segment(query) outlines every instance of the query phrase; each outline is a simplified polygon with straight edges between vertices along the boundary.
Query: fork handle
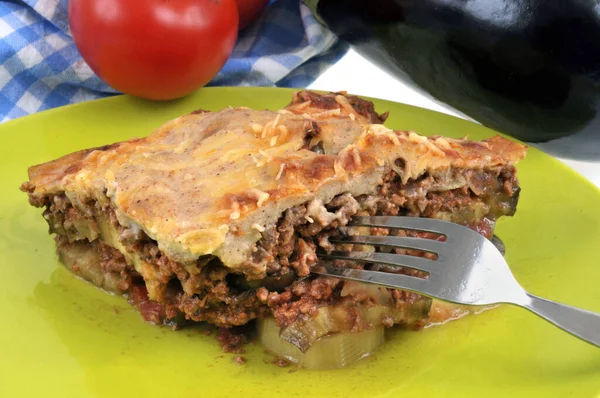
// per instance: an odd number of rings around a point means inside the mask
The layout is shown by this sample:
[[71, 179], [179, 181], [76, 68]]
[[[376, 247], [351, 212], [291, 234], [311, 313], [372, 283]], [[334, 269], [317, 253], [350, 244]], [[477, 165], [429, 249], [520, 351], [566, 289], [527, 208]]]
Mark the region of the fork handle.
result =
[[529, 293], [526, 293], [529, 302], [524, 303], [524, 307], [552, 323], [562, 329], [577, 337], [594, 345], [600, 348], [600, 314], [559, 303], [542, 298]]

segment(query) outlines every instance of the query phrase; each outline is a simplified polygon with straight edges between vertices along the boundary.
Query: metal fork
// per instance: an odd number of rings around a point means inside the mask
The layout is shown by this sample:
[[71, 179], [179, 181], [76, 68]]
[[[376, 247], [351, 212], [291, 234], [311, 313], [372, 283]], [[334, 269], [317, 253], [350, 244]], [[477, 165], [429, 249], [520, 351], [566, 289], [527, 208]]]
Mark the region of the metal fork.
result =
[[445, 241], [403, 236], [345, 236], [331, 242], [336, 243], [346, 243], [418, 250], [438, 254], [435, 260], [409, 255], [380, 252], [336, 252], [318, 255], [323, 259], [351, 260], [363, 263], [382, 264], [414, 269], [429, 273], [428, 279], [402, 274], [327, 266], [315, 268], [312, 273], [370, 283], [410, 291], [457, 304], [470, 305], [513, 304], [527, 309], [573, 335], [600, 348], [600, 314], [551, 301], [526, 292], [515, 279], [501, 253], [489, 240], [469, 228], [450, 222], [425, 218], [376, 216], [372, 217], [355, 217], [347, 226], [375, 227], [429, 232], [445, 236]]

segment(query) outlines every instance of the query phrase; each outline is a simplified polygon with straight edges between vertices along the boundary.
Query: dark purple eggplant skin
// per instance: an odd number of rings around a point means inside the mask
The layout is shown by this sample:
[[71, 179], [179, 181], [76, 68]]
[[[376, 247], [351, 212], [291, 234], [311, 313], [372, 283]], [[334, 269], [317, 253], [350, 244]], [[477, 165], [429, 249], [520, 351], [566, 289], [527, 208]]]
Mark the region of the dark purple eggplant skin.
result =
[[600, 124], [595, 124], [598, 113], [600, 94], [600, 3], [590, 0], [304, 0], [322, 22], [360, 53], [396, 76], [491, 128], [529, 142], [542, 142], [596, 127], [600, 135]]

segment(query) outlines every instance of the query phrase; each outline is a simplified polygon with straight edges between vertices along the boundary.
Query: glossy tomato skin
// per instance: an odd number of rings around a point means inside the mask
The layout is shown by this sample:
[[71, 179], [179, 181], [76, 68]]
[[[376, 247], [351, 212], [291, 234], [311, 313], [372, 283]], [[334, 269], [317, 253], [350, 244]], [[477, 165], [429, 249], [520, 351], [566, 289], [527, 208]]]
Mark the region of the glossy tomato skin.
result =
[[235, 0], [145, 0], [141, 2], [129, 0], [69, 0], [69, 22], [75, 43], [82, 56], [96, 74], [112, 87], [122, 92], [149, 99], [160, 100], [174, 99], [188, 94], [209, 82], [218, 72], [228, 59], [237, 38], [238, 24], [238, 13]]
[[251, 22], [258, 18], [266, 6], [269, 2], [269, 0], [236, 0], [237, 5], [239, 14], [239, 29], [241, 30], [248, 26]]

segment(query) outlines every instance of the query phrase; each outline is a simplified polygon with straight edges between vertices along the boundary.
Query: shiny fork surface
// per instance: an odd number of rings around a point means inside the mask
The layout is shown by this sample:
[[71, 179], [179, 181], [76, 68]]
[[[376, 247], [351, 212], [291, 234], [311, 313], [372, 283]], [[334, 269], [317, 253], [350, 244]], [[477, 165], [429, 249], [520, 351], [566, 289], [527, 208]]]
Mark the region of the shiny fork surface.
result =
[[370, 283], [419, 293], [453, 303], [468, 305], [513, 304], [527, 309], [566, 331], [600, 348], [600, 314], [551, 301], [526, 292], [515, 279], [501, 253], [489, 240], [469, 228], [445, 221], [424, 218], [375, 216], [375, 217], [354, 217], [349, 226], [375, 227], [429, 232], [445, 236], [445, 240], [398, 236], [377, 236], [363, 235], [338, 238], [334, 243], [346, 243], [418, 250], [437, 254], [437, 259], [433, 260], [409, 255], [380, 252], [333, 252], [329, 254], [318, 254], [321, 259], [351, 260], [365, 263], [382, 264], [393, 267], [411, 268], [429, 273], [428, 279], [408, 275], [385, 272], [334, 267], [330, 266], [318, 267], [312, 273]]

